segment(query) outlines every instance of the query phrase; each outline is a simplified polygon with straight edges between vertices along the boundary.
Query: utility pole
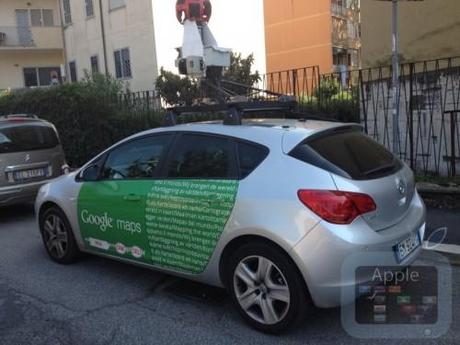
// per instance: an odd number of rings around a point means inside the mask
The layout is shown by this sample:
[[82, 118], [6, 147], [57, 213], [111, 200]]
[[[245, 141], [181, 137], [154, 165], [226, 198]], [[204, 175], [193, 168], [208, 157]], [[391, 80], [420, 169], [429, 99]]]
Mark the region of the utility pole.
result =
[[392, 88], [393, 104], [392, 123], [393, 135], [392, 146], [392, 150], [395, 155], [399, 155], [399, 114], [400, 116], [399, 105], [400, 88], [399, 79], [399, 44], [398, 15], [398, 0], [392, 0]]
[[420, 2], [425, 0], [375, 0], [380, 1], [392, 2], [392, 95], [393, 99], [392, 108], [392, 150], [395, 155], [399, 155], [399, 125], [400, 109], [399, 105], [400, 89], [399, 77], [400, 73], [399, 48], [399, 23], [398, 19], [399, 15], [399, 1], [405, 1]]
[[109, 75], [108, 64], [107, 56], [106, 37], [105, 29], [104, 16], [102, 0], [99, 0], [100, 21], [101, 30], [103, 54], [104, 66], [105, 74], [108, 78]]

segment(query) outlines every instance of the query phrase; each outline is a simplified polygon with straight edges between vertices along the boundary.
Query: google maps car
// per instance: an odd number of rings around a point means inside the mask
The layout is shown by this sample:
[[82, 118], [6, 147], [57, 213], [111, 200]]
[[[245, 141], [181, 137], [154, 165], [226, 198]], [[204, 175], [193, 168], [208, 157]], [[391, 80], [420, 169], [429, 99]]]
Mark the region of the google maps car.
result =
[[105, 256], [228, 289], [238, 311], [247, 322], [261, 331], [278, 333], [299, 322], [312, 307], [333, 307], [342, 304], [340, 289], [356, 283], [341, 280], [341, 265], [348, 256], [365, 251], [394, 252], [394, 266], [406, 267], [415, 260], [420, 251], [425, 229], [425, 207], [415, 188], [413, 174], [408, 167], [379, 144], [364, 134], [359, 126], [332, 122], [262, 119], [252, 119], [235, 126], [214, 122], [165, 127], [137, 134], [115, 145], [93, 159], [79, 171], [60, 178], [42, 187], [37, 198], [36, 207], [41, 232], [47, 252], [54, 261], [64, 264], [74, 263], [80, 251]]

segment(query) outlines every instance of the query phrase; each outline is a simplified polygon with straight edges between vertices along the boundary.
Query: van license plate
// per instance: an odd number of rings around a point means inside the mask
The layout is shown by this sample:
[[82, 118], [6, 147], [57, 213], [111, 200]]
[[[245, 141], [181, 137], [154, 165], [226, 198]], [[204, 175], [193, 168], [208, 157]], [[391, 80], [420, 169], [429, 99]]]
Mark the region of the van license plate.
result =
[[14, 172], [14, 180], [17, 181], [22, 181], [31, 179], [38, 178], [46, 177], [46, 171], [43, 167], [39, 169], [26, 170], [22, 171]]
[[395, 252], [396, 258], [398, 263], [400, 263], [419, 247], [421, 246], [421, 241], [420, 236], [418, 231], [417, 231], [393, 247], [393, 249]]

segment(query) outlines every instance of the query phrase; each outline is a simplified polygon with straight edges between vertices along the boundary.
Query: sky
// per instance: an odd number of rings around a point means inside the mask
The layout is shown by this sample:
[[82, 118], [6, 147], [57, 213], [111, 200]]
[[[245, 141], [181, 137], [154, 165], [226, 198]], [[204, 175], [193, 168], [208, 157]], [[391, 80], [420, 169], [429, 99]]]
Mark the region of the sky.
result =
[[[211, 0], [213, 7], [213, 14], [211, 19], [209, 25], [220, 47], [232, 49], [235, 52], [241, 52], [244, 56], [254, 52], [255, 60], [255, 64], [253, 68], [264, 74], [266, 68], [265, 53], [265, 43], [263, 11], [263, 0]], [[158, 67], [162, 67], [173, 72], [177, 72], [174, 63], [177, 56], [176, 48], [182, 45], [183, 35], [183, 26], [176, 20], [175, 9], [176, 0], [152, 0], [154, 20]]]

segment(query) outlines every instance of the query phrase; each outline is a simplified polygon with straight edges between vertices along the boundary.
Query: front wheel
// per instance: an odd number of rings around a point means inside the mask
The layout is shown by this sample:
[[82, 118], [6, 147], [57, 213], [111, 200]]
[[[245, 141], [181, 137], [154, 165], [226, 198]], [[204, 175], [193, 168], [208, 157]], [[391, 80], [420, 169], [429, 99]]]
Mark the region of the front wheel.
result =
[[294, 264], [286, 254], [274, 246], [264, 243], [246, 244], [236, 250], [230, 260], [230, 265], [226, 281], [233, 300], [239, 312], [248, 323], [258, 330], [269, 333], [280, 333], [301, 322], [304, 318], [307, 311], [312, 305], [306, 286], [300, 274]]
[[58, 207], [51, 207], [45, 211], [40, 217], [40, 229], [44, 245], [48, 254], [52, 260], [60, 264], [69, 264], [73, 263], [78, 259], [79, 253], [78, 247], [73, 234], [69, 221], [63, 212]]

